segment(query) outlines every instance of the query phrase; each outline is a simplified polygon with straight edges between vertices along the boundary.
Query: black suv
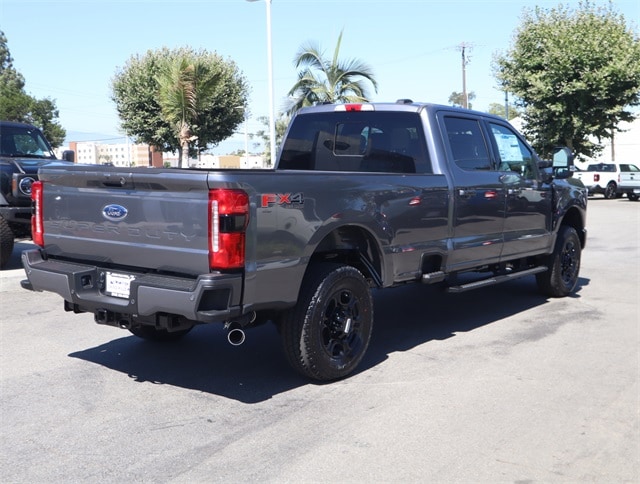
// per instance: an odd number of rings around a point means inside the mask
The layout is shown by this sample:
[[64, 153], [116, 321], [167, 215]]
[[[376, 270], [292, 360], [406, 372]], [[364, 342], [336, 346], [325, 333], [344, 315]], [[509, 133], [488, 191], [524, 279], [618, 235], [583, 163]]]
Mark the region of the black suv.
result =
[[58, 160], [55, 155], [49, 143], [39, 129], [34, 126], [28, 124], [4, 121], [0, 121], [0, 268], [4, 267], [7, 263], [13, 250], [14, 239], [20, 237], [30, 237], [31, 231], [31, 185], [37, 178], [38, 169], [43, 165], [54, 164], [73, 164], [73, 151], [64, 151], [63, 158], [68, 161]]

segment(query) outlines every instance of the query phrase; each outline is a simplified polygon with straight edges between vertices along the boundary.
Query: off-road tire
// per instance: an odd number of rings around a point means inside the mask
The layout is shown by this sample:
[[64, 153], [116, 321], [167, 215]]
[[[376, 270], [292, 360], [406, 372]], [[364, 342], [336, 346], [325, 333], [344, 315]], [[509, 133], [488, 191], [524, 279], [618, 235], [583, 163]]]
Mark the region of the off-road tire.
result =
[[12, 254], [14, 246], [14, 234], [11, 228], [6, 220], [2, 217], [0, 217], [0, 268], [4, 268], [8, 263]]
[[129, 330], [133, 335], [149, 341], [164, 342], [169, 342], [178, 341], [191, 331], [191, 328], [170, 332], [164, 329], [156, 329], [155, 327], [148, 325], [139, 325], [137, 326], [132, 326]]
[[576, 230], [572, 227], [564, 225], [559, 229], [554, 251], [548, 258], [546, 262], [549, 268], [546, 272], [540, 273], [536, 275], [537, 283], [540, 290], [544, 295], [551, 297], [564, 297], [570, 294], [574, 290], [577, 285], [581, 259], [581, 244]]
[[364, 276], [354, 267], [333, 263], [319, 263], [310, 266], [303, 282], [297, 305], [283, 313], [280, 322], [280, 327], [285, 354], [290, 365], [301, 374], [309, 378], [320, 381], [328, 381], [343, 378], [351, 374], [361, 361], [366, 351], [370, 341], [373, 323], [373, 302], [370, 288]]
[[617, 187], [616, 183], [612, 181], [613, 182], [609, 182], [605, 188], [604, 195], [605, 199], [615, 199], [617, 196]]

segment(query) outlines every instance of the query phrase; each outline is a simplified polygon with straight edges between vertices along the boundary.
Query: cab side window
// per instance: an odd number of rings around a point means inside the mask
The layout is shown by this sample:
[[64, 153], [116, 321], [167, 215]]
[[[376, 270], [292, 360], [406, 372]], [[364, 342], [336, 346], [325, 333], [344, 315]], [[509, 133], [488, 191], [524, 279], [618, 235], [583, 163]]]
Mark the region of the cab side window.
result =
[[630, 164], [620, 164], [620, 170], [624, 172], [636, 172], [640, 171], [636, 165]]
[[459, 167], [465, 170], [491, 170], [492, 166], [487, 147], [479, 120], [448, 116], [443, 118], [454, 163]]
[[535, 165], [535, 159], [531, 151], [519, 138], [516, 133], [506, 126], [490, 123], [490, 127], [495, 141], [499, 158], [499, 170], [516, 172], [526, 179], [535, 179], [537, 173]]

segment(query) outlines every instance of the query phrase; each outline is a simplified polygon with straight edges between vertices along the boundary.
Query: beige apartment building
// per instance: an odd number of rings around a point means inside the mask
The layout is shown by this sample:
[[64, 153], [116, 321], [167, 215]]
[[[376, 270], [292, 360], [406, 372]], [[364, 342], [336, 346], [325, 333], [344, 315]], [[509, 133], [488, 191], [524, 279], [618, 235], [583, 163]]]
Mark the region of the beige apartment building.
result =
[[144, 144], [133, 144], [129, 143], [113, 144], [106, 144], [94, 142], [69, 142], [69, 149], [75, 152], [75, 162], [82, 164], [108, 164], [121, 167], [143, 166], [150, 167], [163, 167], [163, 157], [161, 152], [157, 152], [154, 148]]
[[[68, 146], [60, 147], [55, 150], [57, 156], [61, 159], [63, 150], [72, 150], [75, 154], [75, 162], [81, 164], [110, 165], [118, 167], [178, 167], [178, 153], [165, 153], [159, 152], [145, 144], [122, 143], [118, 144], [107, 144], [94, 141], [85, 142], [69, 142]], [[206, 169], [254, 169], [265, 168], [263, 156], [247, 155], [243, 156], [231, 155], [216, 155], [204, 153], [195, 158], [182, 161], [184, 167], [192, 167]]]

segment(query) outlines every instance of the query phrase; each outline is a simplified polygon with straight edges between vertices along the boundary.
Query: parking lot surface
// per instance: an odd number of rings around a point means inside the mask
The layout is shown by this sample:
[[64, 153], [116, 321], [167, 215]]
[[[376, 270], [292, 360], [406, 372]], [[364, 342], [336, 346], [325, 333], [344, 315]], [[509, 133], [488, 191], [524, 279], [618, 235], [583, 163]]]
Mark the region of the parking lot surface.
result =
[[141, 341], [124, 330], [96, 325], [90, 315], [65, 313], [59, 296], [22, 290], [19, 252], [32, 246], [28, 241], [17, 244], [9, 269], [0, 272], [0, 481], [10, 483], [57, 482], [512, 482], [640, 482], [640, 313], [640, 202], [592, 197], [588, 209], [588, 243], [583, 255], [581, 277], [576, 295], [563, 299], [548, 299], [538, 295], [533, 277], [458, 295], [445, 294], [427, 286], [416, 285], [376, 292], [374, 334], [367, 356], [355, 376], [330, 384], [315, 384], [293, 374], [285, 360], [275, 327], [268, 325], [249, 330], [243, 346], [231, 347], [220, 324], [198, 327], [178, 343], [162, 345]]

